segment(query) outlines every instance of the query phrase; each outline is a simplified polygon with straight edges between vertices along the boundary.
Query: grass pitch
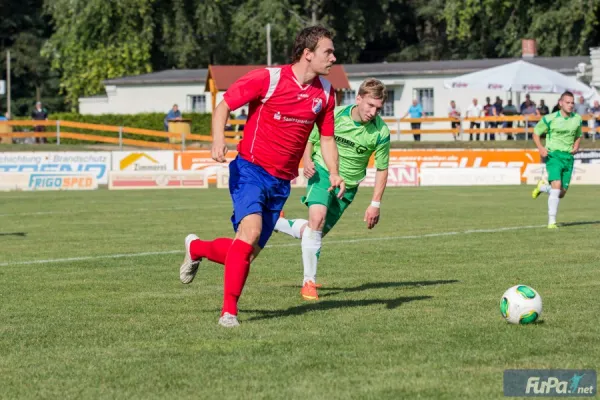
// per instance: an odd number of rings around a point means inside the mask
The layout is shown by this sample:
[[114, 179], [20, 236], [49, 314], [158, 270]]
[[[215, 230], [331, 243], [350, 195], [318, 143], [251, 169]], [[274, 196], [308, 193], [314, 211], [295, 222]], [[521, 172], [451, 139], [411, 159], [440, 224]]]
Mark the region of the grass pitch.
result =
[[[186, 233], [195, 232], [202, 238], [231, 235], [228, 192], [216, 190], [0, 193], [0, 398], [172, 398], [221, 399], [225, 398], [306, 399], [486, 399], [501, 398], [504, 368], [597, 368], [600, 355], [597, 295], [600, 291], [600, 258], [597, 251], [600, 232], [599, 188], [574, 185], [559, 207], [560, 231], [546, 230], [546, 196], [532, 201], [529, 186], [478, 188], [388, 188], [384, 199], [381, 224], [369, 232], [361, 221], [372, 191], [360, 189], [356, 202], [324, 242], [319, 272], [321, 301], [314, 303], [303, 302], [299, 295], [302, 272], [299, 242], [277, 233], [253, 266], [240, 305], [241, 328], [229, 330], [216, 326], [222, 297], [222, 266], [204, 261], [194, 283], [182, 286], [177, 277]], [[541, 293], [544, 303], [542, 322], [529, 326], [506, 325], [499, 313], [499, 298], [507, 288], [518, 283], [529, 284]], [[294, 190], [286, 208], [288, 217], [306, 217], [306, 209], [298, 201], [301, 191]]]

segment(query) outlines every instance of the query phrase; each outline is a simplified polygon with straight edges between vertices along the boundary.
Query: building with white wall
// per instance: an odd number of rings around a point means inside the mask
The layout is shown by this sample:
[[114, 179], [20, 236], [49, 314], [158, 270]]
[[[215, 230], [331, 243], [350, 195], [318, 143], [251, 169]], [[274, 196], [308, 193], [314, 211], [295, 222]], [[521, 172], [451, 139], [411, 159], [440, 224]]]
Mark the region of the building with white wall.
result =
[[[506, 100], [512, 96], [514, 104], [518, 106], [521, 100], [518, 94], [512, 94], [501, 91], [477, 91], [466, 89], [446, 89], [443, 84], [444, 80], [465, 74], [509, 63], [518, 59], [499, 59], [382, 63], [374, 64], [349, 64], [343, 65], [352, 88], [344, 94], [344, 102], [352, 102], [360, 83], [367, 77], [375, 77], [383, 81], [389, 89], [389, 99], [383, 111], [383, 116], [399, 118], [405, 114], [414, 98], [419, 99], [427, 115], [445, 118], [450, 101], [454, 100], [464, 112], [474, 98], [478, 98], [480, 104], [484, 104], [486, 96], [492, 98], [492, 103], [497, 95]], [[194, 70], [168, 70], [142, 75], [125, 77], [104, 81], [106, 95], [79, 98], [79, 111], [83, 114], [103, 114], [107, 113], [128, 114], [147, 112], [167, 112], [176, 103], [183, 112], [211, 112], [211, 93], [205, 90], [208, 69], [196, 69]], [[592, 64], [589, 56], [577, 56], [575, 57], [534, 57], [526, 61], [575, 77], [583, 75], [589, 80], [592, 74]], [[550, 109], [557, 102], [558, 94], [531, 94], [532, 99], [537, 103], [543, 98]], [[427, 135], [424, 139], [439, 140], [438, 135]], [[218, 93], [217, 102], [221, 101], [222, 93]], [[431, 128], [424, 124], [423, 129]]]

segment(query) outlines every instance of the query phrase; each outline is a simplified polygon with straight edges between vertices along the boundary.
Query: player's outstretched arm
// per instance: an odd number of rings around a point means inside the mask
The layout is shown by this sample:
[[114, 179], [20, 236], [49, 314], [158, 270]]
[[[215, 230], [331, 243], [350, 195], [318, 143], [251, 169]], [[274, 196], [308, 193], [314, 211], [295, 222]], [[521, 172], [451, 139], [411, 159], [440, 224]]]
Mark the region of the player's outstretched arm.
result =
[[376, 174], [374, 191], [371, 203], [367, 209], [365, 213], [364, 220], [367, 224], [368, 229], [372, 229], [379, 222], [380, 212], [380, 205], [382, 197], [386, 187], [388, 176], [388, 168], [384, 169], [377, 169]]
[[334, 136], [321, 136], [320, 140], [322, 155], [330, 175], [330, 186], [329, 191], [333, 190], [337, 187], [339, 187], [338, 198], [343, 198], [345, 191], [345, 183], [339, 174], [339, 170], [338, 166], [339, 156], [336, 142], [335, 141]]
[[214, 160], [220, 162], [226, 162], [225, 156], [228, 150], [225, 141], [225, 137], [224, 130], [230, 114], [230, 109], [228, 105], [225, 101], [221, 101], [216, 108], [213, 114], [212, 121], [212, 134], [213, 140], [211, 152], [211, 155]]

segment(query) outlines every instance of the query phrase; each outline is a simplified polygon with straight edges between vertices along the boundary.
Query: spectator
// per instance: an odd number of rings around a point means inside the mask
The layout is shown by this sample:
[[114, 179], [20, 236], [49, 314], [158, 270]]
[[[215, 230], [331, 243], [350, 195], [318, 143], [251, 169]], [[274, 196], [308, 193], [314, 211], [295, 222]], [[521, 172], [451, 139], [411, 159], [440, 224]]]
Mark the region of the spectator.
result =
[[[461, 113], [460, 109], [456, 106], [456, 104], [454, 100], [452, 100], [448, 109], [448, 117], [457, 119], [457, 121], [455, 121], [451, 122], [451, 125], [452, 129], [460, 128], [460, 121], [459, 121]], [[458, 136], [460, 133], [458, 134], [453, 134], [454, 140], [458, 140]]]
[[535, 104], [532, 100], [531, 102], [530, 94], [526, 94], [525, 98], [526, 98], [524, 102], [521, 104], [520, 109], [520, 114], [523, 114], [523, 110], [528, 106], [528, 102], [534, 105], [535, 107]]
[[181, 112], [179, 111], [178, 106], [177, 104], [174, 104], [172, 108], [166, 115], [164, 119], [164, 128], [168, 133], [168, 121], [171, 120], [181, 120], [182, 118]]
[[[42, 103], [38, 101], [34, 109], [31, 114], [32, 119], [40, 121], [41, 120], [48, 120], [48, 114], [46, 109], [42, 107]], [[35, 132], [45, 132], [45, 127], [41, 125], [37, 125], [33, 128]], [[45, 137], [36, 137], [35, 142], [38, 143], [46, 143], [47, 141]]]
[[[589, 113], [589, 109], [590, 109], [589, 105], [585, 102], [585, 100], [581, 95], [578, 99], [578, 103], [575, 105], [574, 110], [576, 113], [583, 117], [587, 116]], [[588, 126], [588, 121], [583, 119], [582, 123], [582, 127], [584, 127]], [[589, 134], [585, 133], [585, 138], [589, 138]]]
[[[526, 116], [527, 119], [534, 117], [540, 117], [540, 113], [538, 109], [536, 108], [535, 103], [534, 103], [529, 99], [524, 102], [524, 107], [522, 107], [521, 114], [525, 116]], [[528, 120], [525, 123], [527, 127], [533, 127], [536, 125], [536, 121], [532, 121]], [[532, 137], [532, 133], [527, 133], [527, 139], [530, 139]]]
[[589, 120], [589, 125], [592, 130], [592, 134], [596, 133], [595, 134], [595, 139], [600, 138], [600, 133], [597, 133], [596, 130], [599, 125], [600, 117], [600, 103], [597, 99], [596, 101], [595, 99], [593, 107], [589, 110], [590, 114], [592, 114], [593, 118]]
[[578, 102], [575, 106], [575, 110], [574, 111], [581, 116], [587, 115], [589, 110], [589, 107], [585, 100], [581, 95], [578, 100]]
[[[410, 118], [422, 118], [423, 114], [422, 108], [417, 99], [414, 99], [411, 106], [407, 112], [402, 118], [403, 120], [406, 116], [410, 114]], [[421, 122], [411, 122], [411, 130], [421, 130]], [[420, 141], [421, 137], [421, 134], [413, 134], [415, 141]]]
[[[491, 103], [490, 97], [486, 97], [486, 104], [483, 108], [485, 117], [492, 117], [497, 115], [495, 107]], [[496, 128], [496, 123], [495, 121], [491, 122], [486, 120], [485, 124], [485, 128]], [[490, 140], [495, 140], [495, 134], [491, 133], [490, 136]], [[487, 141], [488, 139], [488, 135], [486, 132], [484, 135], [484, 140]]]
[[547, 105], [545, 105], [545, 102], [542, 98], [540, 101], [540, 104], [538, 108], [539, 114], [542, 116], [546, 115], [550, 113], [549, 109]]
[[503, 100], [498, 96], [497, 95], [494, 105], [496, 111], [496, 115], [499, 116], [501, 115], [503, 108]]
[[[474, 98], [471, 105], [467, 108], [466, 113], [466, 118], [476, 118], [481, 117], [483, 111], [482, 107], [478, 103], [478, 99]], [[470, 122], [470, 129], [477, 128], [475, 129], [480, 129], [481, 125], [481, 121], [474, 120]], [[476, 140], [480, 141], [480, 135], [479, 132], [476, 136]], [[473, 140], [473, 136], [472, 132], [469, 136], [469, 140], [471, 141]]]
[[4, 114], [6, 115], [0, 115], [0, 121], [8, 121], [7, 115], [9, 114]]
[[[242, 109], [240, 115], [236, 118], [239, 120], [247, 120], [247, 115], [245, 109]], [[237, 129], [235, 130], [243, 131], [245, 125], [238, 125]]]
[[560, 111], [560, 105], [557, 101], [557, 104], [553, 107], [552, 112], [553, 113]]
[[[511, 116], [518, 115], [518, 112], [516, 108], [512, 103], [512, 100], [509, 99], [506, 106], [502, 109], [502, 111], [500, 115], [505, 116]], [[504, 127], [510, 129], [514, 128], [513, 127], [513, 121], [505, 121], [504, 123]], [[507, 133], [507, 140], [512, 140], [514, 139], [512, 134], [511, 133]]]

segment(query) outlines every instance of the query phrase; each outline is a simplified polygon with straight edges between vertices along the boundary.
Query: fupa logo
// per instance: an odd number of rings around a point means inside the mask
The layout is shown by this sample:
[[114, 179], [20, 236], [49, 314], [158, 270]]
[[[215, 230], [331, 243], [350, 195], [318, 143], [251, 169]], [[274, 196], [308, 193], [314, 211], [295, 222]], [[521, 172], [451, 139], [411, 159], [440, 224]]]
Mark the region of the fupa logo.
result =
[[506, 370], [504, 373], [504, 396], [545, 396], [568, 397], [592, 397], [596, 395], [597, 385], [596, 373], [595, 370]]
[[545, 380], [540, 379], [540, 377], [530, 377], [528, 380], [526, 390], [526, 395], [531, 393], [548, 395], [553, 394], [569, 394], [590, 393], [594, 386], [584, 387], [580, 387], [580, 381], [586, 374], [577, 375], [579, 374], [574, 374], [569, 381], [562, 381], [555, 377], [551, 377]]

